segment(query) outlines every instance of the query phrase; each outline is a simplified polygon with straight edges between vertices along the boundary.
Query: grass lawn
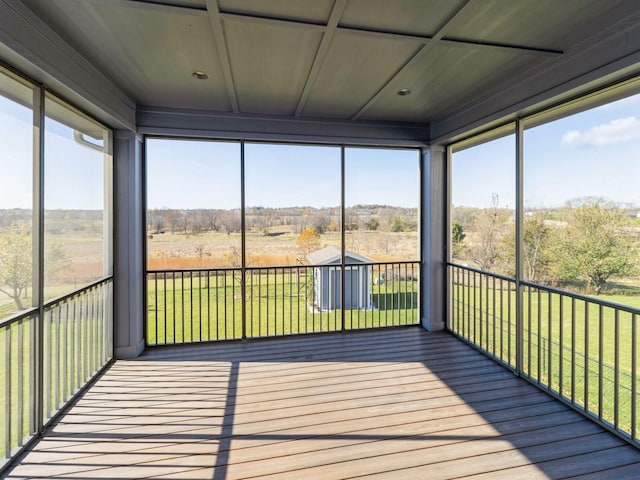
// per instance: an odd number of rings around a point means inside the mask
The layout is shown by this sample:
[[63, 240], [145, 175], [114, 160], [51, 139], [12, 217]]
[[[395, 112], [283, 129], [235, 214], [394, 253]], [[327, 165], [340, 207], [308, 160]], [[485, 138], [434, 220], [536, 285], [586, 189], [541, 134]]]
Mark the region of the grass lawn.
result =
[[[282, 273], [255, 273], [249, 276], [246, 291], [246, 302], [243, 301], [238, 272], [229, 271], [223, 274], [204, 276], [192, 276], [179, 272], [148, 281], [147, 341], [149, 345], [183, 343], [217, 340], [240, 339], [243, 333], [242, 316], [244, 307], [246, 318], [245, 333], [248, 338], [320, 332], [340, 331], [343, 312], [339, 309], [324, 311], [311, 307], [312, 292], [305, 275], [299, 275], [294, 271]], [[389, 284], [372, 286], [371, 295], [374, 308], [345, 310], [345, 329], [369, 328], [382, 326], [419, 324], [418, 312], [417, 283], [410, 281], [396, 281]]]
[[[605, 420], [614, 423], [616, 416], [616, 398], [619, 425], [628, 432], [631, 428], [632, 372], [639, 372], [639, 358], [633, 365], [633, 314], [592, 303], [533, 289], [523, 293], [524, 334], [523, 369], [530, 377], [591, 411]], [[516, 304], [515, 291], [505, 286], [501, 288], [455, 285], [452, 292], [454, 296], [452, 317], [454, 329], [481, 347], [514, 366], [516, 361], [516, 329], [515, 320]], [[602, 296], [597, 299], [639, 307], [640, 301], [637, 297]], [[636, 324], [635, 343], [640, 341]], [[636, 314], [636, 323], [640, 320]]]

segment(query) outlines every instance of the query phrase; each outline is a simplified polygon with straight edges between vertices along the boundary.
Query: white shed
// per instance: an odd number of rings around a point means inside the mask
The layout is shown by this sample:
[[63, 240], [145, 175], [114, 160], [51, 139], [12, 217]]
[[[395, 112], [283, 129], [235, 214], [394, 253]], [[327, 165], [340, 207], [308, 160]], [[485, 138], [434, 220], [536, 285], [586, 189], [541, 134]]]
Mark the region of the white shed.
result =
[[[325, 311], [340, 308], [342, 299], [341, 292], [341, 249], [333, 244], [308, 254], [307, 259], [314, 268], [313, 283], [313, 304], [321, 310]], [[345, 286], [344, 309], [371, 309], [370, 286], [372, 259], [345, 250]]]

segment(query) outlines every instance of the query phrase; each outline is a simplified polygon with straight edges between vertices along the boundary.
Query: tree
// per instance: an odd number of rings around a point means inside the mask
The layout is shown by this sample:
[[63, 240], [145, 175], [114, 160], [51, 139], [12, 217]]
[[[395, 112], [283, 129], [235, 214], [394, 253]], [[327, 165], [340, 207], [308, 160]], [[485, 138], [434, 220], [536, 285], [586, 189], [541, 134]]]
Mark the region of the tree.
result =
[[241, 227], [241, 220], [238, 214], [237, 214], [232, 211], [228, 211], [223, 213], [220, 217], [220, 223], [223, 228], [228, 235], [235, 232], [239, 231]]
[[380, 220], [376, 217], [372, 217], [366, 222], [365, 226], [367, 230], [373, 231], [377, 230], [380, 225]]
[[318, 249], [320, 246], [320, 235], [317, 230], [313, 227], [309, 227], [302, 231], [299, 235], [296, 241], [296, 245], [302, 249], [305, 253], [309, 253], [314, 250]]
[[459, 259], [462, 255], [464, 248], [464, 240], [466, 237], [462, 224], [456, 221], [453, 221], [451, 226], [452, 228], [451, 232], [452, 252], [452, 257], [455, 259]]
[[406, 232], [410, 230], [410, 228], [406, 220], [401, 216], [397, 215], [392, 218], [390, 230], [395, 233], [401, 232]]
[[618, 209], [604, 208], [598, 204], [584, 205], [575, 210], [563, 236], [559, 243], [560, 248], [556, 251], [557, 257], [556, 271], [561, 279], [585, 279], [589, 287], [596, 295], [600, 294], [609, 280], [614, 277], [621, 277], [630, 275], [634, 273], [637, 253], [637, 244], [636, 239], [629, 228], [628, 221]]
[[474, 240], [469, 247], [469, 254], [472, 261], [482, 270], [491, 270], [497, 262], [501, 253], [504, 219], [502, 219], [498, 208], [493, 208], [488, 210], [484, 210], [478, 215], [474, 224]]
[[330, 224], [331, 220], [328, 216], [322, 213], [317, 213], [313, 219], [313, 226], [317, 231], [317, 232], [321, 234], [327, 231]]
[[[549, 268], [552, 254], [551, 250], [552, 236], [552, 232], [545, 222], [546, 218], [545, 214], [540, 212], [536, 212], [525, 217], [523, 221], [523, 271], [524, 278], [532, 282], [539, 281], [549, 274]], [[511, 268], [510, 274], [515, 274], [515, 236], [515, 230], [511, 229], [503, 239], [503, 257], [505, 261]]]
[[24, 308], [22, 301], [23, 296], [31, 282], [32, 274], [32, 244], [30, 235], [24, 232], [11, 232], [0, 235], [0, 291], [8, 296], [15, 302], [18, 309], [22, 310]]

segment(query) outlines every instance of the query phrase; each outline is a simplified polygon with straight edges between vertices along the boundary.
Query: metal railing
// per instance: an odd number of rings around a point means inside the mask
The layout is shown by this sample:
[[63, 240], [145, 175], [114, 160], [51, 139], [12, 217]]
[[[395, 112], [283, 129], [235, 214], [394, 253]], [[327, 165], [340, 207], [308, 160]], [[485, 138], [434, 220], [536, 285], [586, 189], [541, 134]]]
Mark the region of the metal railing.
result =
[[155, 270], [147, 272], [147, 314], [146, 337], [147, 345], [166, 345], [266, 337], [419, 324], [420, 262], [384, 262], [386, 263], [346, 264], [342, 289], [343, 273], [340, 265], [319, 265], [256, 267], [236, 268], [175, 270]]
[[[74, 397], [113, 357], [112, 278], [108, 277], [44, 304], [41, 324], [40, 309], [34, 308], [0, 321], [0, 342], [4, 351], [4, 364], [0, 369], [0, 436], [2, 442], [0, 449], [0, 469], [26, 445], [30, 438], [43, 429], [51, 418], [69, 403]], [[42, 332], [42, 342], [38, 341], [38, 332]]]
[[[639, 422], [637, 414], [638, 400], [638, 318], [640, 310], [630, 307], [530, 282], [521, 282], [521, 292], [517, 291], [514, 279], [455, 264], [449, 264], [450, 314], [448, 327], [454, 334], [507, 366], [534, 384], [636, 445], [640, 446], [638, 435]], [[522, 313], [518, 319], [515, 296], [522, 294]], [[518, 338], [517, 322], [522, 322], [522, 338]], [[522, 354], [522, 366], [517, 365], [517, 352]]]

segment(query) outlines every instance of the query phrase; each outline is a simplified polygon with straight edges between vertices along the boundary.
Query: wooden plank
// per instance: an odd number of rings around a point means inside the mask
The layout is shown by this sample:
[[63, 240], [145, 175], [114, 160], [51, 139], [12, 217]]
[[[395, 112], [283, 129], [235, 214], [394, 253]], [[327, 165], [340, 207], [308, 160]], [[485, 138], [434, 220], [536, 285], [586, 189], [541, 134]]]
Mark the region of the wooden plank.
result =
[[612, 435], [448, 334], [429, 335], [417, 327], [379, 331], [294, 337], [264, 341], [156, 349], [139, 359], [116, 363], [51, 429], [15, 471], [25, 477], [46, 474], [50, 478], [112, 478], [128, 474], [148, 478], [279, 478], [458, 478], [558, 478], [581, 475], [585, 480], [599, 478], [631, 478], [640, 464], [640, 453]]

